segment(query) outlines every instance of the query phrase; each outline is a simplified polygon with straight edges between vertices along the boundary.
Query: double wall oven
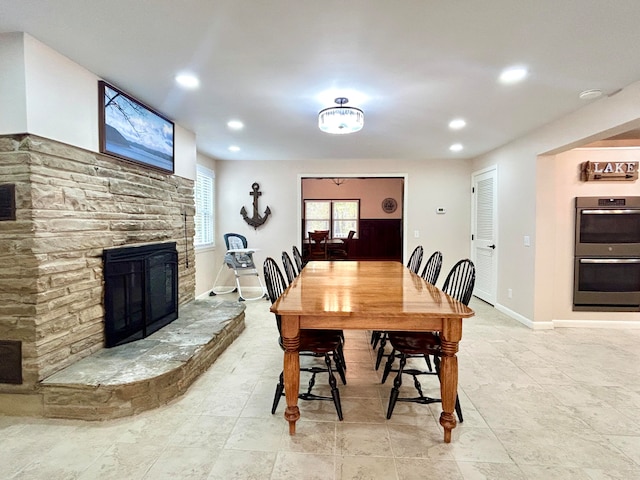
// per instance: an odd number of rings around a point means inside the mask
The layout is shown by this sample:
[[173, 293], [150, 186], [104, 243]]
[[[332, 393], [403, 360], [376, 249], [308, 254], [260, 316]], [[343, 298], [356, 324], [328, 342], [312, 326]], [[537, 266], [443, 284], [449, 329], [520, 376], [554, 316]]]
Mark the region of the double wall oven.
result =
[[620, 197], [614, 198], [576, 197], [574, 291], [574, 310], [611, 311], [640, 311], [640, 197]]

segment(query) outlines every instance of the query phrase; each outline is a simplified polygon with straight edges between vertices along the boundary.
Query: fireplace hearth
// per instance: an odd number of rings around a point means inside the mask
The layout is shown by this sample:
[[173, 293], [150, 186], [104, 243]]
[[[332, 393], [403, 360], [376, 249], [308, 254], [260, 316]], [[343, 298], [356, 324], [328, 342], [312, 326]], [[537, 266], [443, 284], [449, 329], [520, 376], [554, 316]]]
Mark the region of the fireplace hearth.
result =
[[144, 338], [178, 318], [178, 258], [175, 241], [148, 245], [126, 247], [103, 250], [105, 288], [104, 295], [105, 319], [105, 347], [112, 347]]

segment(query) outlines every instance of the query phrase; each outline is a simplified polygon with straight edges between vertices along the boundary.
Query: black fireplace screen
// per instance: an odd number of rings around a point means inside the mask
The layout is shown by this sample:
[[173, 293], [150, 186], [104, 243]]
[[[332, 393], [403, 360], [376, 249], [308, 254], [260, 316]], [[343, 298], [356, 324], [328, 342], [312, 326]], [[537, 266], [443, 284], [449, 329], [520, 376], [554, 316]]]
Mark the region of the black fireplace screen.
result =
[[105, 311], [105, 347], [111, 347], [146, 337], [176, 319], [178, 315], [178, 279], [176, 242], [104, 250], [103, 254], [105, 289], [104, 299]]

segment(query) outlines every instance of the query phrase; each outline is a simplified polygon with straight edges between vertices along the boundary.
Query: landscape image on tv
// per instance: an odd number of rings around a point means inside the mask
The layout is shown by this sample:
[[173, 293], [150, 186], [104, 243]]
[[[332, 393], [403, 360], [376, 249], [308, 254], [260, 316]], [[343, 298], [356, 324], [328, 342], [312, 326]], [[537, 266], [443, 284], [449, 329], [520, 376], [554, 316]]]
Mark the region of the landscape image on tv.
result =
[[170, 172], [174, 172], [174, 124], [156, 112], [105, 82], [100, 82], [101, 110], [101, 129], [100, 134], [101, 152]]

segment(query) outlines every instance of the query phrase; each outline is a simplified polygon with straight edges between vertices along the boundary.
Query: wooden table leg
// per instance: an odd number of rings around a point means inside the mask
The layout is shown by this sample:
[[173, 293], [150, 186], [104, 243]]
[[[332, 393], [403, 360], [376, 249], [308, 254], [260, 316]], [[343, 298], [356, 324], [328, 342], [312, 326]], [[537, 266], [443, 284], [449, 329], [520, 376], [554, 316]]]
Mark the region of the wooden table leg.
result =
[[284, 417], [289, 423], [289, 431], [290, 435], [295, 435], [295, 430], [296, 422], [300, 417], [299, 407], [297, 406], [300, 380], [299, 341], [299, 317], [295, 316], [282, 316], [282, 325], [281, 323], [283, 345], [285, 349], [284, 358], [284, 377], [285, 393], [287, 406], [285, 410]]
[[457, 394], [458, 372], [458, 361], [456, 355], [458, 348], [458, 343], [461, 337], [462, 322], [460, 318], [458, 321], [449, 322], [446, 328], [441, 332], [441, 349], [442, 353], [440, 369], [441, 398], [443, 411], [440, 417], [440, 423], [444, 429], [444, 443], [450, 443], [452, 430], [457, 424], [454, 413], [455, 409], [455, 402]]

